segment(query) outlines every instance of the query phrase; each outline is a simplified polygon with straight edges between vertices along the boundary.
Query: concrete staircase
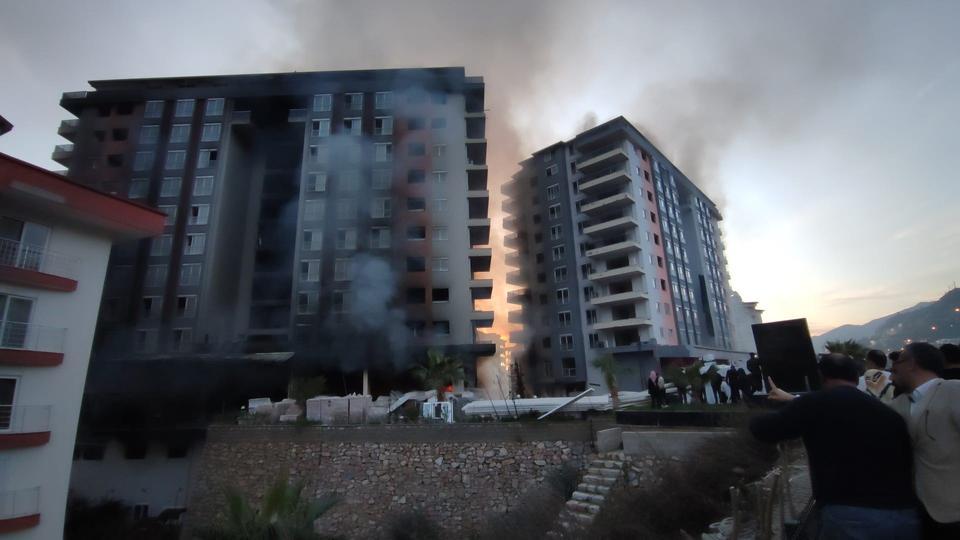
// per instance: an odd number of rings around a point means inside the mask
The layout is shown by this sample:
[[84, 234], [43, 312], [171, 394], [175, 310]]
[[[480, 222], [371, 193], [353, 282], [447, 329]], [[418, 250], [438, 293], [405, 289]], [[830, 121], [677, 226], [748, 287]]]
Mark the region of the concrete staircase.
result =
[[611, 452], [604, 454], [600, 454], [589, 463], [576, 490], [560, 515], [559, 521], [562, 528], [566, 530], [576, 527], [585, 527], [590, 525], [604, 503], [611, 490], [625, 479], [626, 461], [622, 452]]

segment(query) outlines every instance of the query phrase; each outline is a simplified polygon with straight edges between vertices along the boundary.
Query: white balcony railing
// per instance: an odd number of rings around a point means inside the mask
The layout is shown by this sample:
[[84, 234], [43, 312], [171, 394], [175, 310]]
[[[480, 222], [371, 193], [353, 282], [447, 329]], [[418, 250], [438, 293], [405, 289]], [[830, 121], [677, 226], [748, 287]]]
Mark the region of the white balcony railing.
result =
[[0, 410], [0, 435], [14, 433], [33, 433], [49, 431], [51, 411], [51, 405], [1, 405]]
[[0, 239], [0, 266], [10, 266], [44, 273], [72, 279], [76, 279], [76, 268], [79, 262], [78, 258], [69, 256], [37, 246], [7, 239]]
[[17, 349], [44, 352], [62, 353], [65, 339], [66, 329], [12, 321], [0, 320], [0, 348], [9, 349]]
[[0, 491], [0, 520], [4, 520], [39, 514], [40, 490], [39, 486], [34, 488], [11, 491]]

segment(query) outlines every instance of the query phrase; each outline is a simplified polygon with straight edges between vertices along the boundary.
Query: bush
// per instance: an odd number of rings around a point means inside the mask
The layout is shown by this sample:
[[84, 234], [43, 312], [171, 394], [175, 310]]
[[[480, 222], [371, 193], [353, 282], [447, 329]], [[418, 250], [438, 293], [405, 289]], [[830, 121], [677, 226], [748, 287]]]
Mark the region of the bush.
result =
[[534, 539], [546, 538], [549, 531], [556, 530], [557, 522], [566, 502], [577, 486], [580, 471], [573, 465], [568, 463], [548, 472], [543, 483], [523, 494], [516, 503], [509, 507], [506, 514], [489, 514], [485, 523], [474, 537], [479, 540]]
[[422, 510], [415, 510], [395, 515], [390, 519], [387, 525], [386, 536], [386, 540], [440, 540], [442, 536], [440, 527], [432, 517]]

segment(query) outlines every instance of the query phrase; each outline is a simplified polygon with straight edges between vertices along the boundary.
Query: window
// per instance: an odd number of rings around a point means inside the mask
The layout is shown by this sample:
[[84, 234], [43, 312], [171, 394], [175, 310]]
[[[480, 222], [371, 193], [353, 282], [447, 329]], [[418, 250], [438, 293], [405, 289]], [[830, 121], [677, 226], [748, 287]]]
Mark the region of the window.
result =
[[425, 145], [422, 143], [409, 143], [407, 149], [408, 156], [422, 156], [426, 155]]
[[149, 169], [152, 167], [154, 159], [154, 151], [142, 151], [136, 153], [135, 156], [133, 169], [136, 171], [144, 171]]
[[348, 258], [340, 258], [335, 260], [334, 273], [334, 279], [337, 281], [345, 281], [350, 280], [352, 272], [352, 260]]
[[159, 138], [159, 126], [155, 125], [146, 125], [141, 127], [139, 141], [142, 144], [152, 144], [157, 142]]
[[587, 286], [583, 288], [584, 299], [590, 300], [598, 296], [593, 286]]
[[308, 173], [308, 181], [307, 190], [313, 192], [322, 192], [326, 191], [327, 183], [327, 174], [324, 172]]
[[411, 212], [415, 212], [424, 211], [426, 206], [425, 199], [423, 198], [418, 198], [412, 197], [407, 199], [407, 210]]
[[550, 231], [550, 236], [551, 240], [560, 240], [562, 236], [562, 225], [552, 225]]
[[212, 176], [199, 176], [195, 178], [193, 189], [193, 196], [208, 196], [212, 194], [214, 179]]
[[553, 365], [551, 359], [545, 359], [543, 364], [544, 368], [544, 373], [545, 377], [550, 378], [554, 377], [553, 369]]
[[113, 141], [126, 141], [128, 137], [128, 130], [125, 128], [114, 128], [111, 133]]
[[352, 111], [358, 111], [362, 110], [363, 104], [363, 93], [346, 93], [345, 96], [345, 105], [347, 110]]
[[205, 110], [205, 116], [220, 116], [223, 114], [224, 106], [225, 101], [224, 98], [211, 98], [206, 101]]
[[160, 315], [162, 303], [162, 298], [158, 296], [144, 296], [141, 301], [141, 319], [150, 319], [158, 317]]
[[350, 228], [337, 229], [336, 245], [337, 249], [342, 249], [351, 250], [356, 249], [356, 229]]
[[153, 238], [151, 242], [151, 256], [165, 256], [170, 254], [172, 246], [172, 235], [164, 235]]
[[435, 242], [448, 240], [448, 228], [444, 226], [433, 227], [432, 234], [432, 240]]
[[332, 297], [333, 311], [336, 313], [342, 313], [347, 311], [347, 291], [333, 291]]
[[352, 117], [348, 118], [344, 118], [343, 123], [343, 133], [351, 135], [361, 135], [362, 131], [362, 125], [361, 118], [357, 117]]
[[142, 198], [146, 197], [149, 187], [149, 179], [136, 178], [131, 180], [128, 190], [128, 198], [133, 199]]
[[379, 190], [386, 190], [390, 188], [391, 182], [391, 171], [384, 169], [378, 169], [372, 171], [372, 189]]
[[204, 253], [206, 234], [200, 233], [191, 233], [186, 235], [186, 238], [184, 246], [184, 255], [198, 255]]
[[208, 142], [212, 142], [219, 141], [221, 136], [221, 123], [208, 123], [204, 124], [201, 136], [201, 141]]
[[661, 290], [665, 291], [666, 289], [666, 283], [665, 279], [661, 279], [660, 282], [660, 286]]
[[157, 349], [158, 336], [159, 332], [158, 329], [143, 329], [137, 330], [136, 339], [134, 346], [136, 352], [151, 352]]
[[157, 208], [162, 212], [166, 213], [165, 225], [170, 226], [174, 225], [176, 220], [177, 206], [169, 205], [158, 205]]
[[174, 197], [179, 196], [181, 185], [181, 177], [164, 177], [161, 183], [160, 197]]
[[424, 304], [426, 301], [426, 295], [425, 288], [408, 288], [406, 294], [406, 304]]
[[535, 259], [538, 264], [543, 263], [544, 259], [544, 254], [542, 253], [537, 253]]
[[393, 106], [393, 93], [388, 91], [389, 92], [375, 92], [375, 108], [379, 110], [387, 109], [391, 109]]
[[570, 334], [559, 335], [560, 349], [566, 351], [573, 350], [573, 336]]
[[426, 270], [426, 265], [424, 257], [416, 256], [408, 256], [406, 259], [406, 268], [407, 272], [422, 272]]
[[181, 100], [177, 100], [175, 110], [175, 117], [184, 117], [192, 115], [194, 108], [195, 101], [192, 99], [185, 99]]
[[572, 317], [571, 316], [571, 312], [568, 311], [558, 312], [558, 323], [560, 328], [568, 328], [571, 324]]
[[189, 140], [190, 126], [189, 124], [174, 124], [171, 129], [169, 140], [170, 143], [184, 143]]
[[391, 135], [393, 132], [393, 117], [387, 116], [385, 117], [376, 117], [374, 123], [374, 135], [382, 136], [385, 135]]
[[435, 118], [431, 119], [430, 125], [432, 129], [442, 129], [446, 127], [446, 118], [438, 117], [440, 118]]
[[418, 117], [407, 118], [407, 129], [410, 131], [422, 130], [425, 126], [425, 119]]
[[144, 118], [160, 118], [162, 115], [164, 104], [164, 102], [160, 100], [152, 100], [146, 102], [144, 112]]
[[407, 321], [407, 326], [412, 336], [417, 337], [423, 336], [425, 328], [425, 321]]
[[558, 184], [554, 184], [547, 187], [547, 200], [555, 200], [559, 198], [560, 193]]
[[435, 272], [444, 272], [449, 271], [449, 257], [434, 257], [432, 260], [432, 270]]
[[658, 234], [654, 233], [653, 237], [655, 246], [656, 245], [660, 245], [660, 238]]
[[392, 143], [374, 143], [375, 157], [375, 162], [387, 162], [392, 161]]
[[322, 199], [309, 199], [304, 201], [304, 221], [319, 221], [323, 220], [325, 212], [325, 201]]
[[197, 297], [193, 295], [188, 296], [178, 296], [177, 298], [176, 317], [196, 317], [196, 311]]
[[437, 198], [439, 199], [434, 199], [433, 204], [433, 211], [436, 213], [446, 213], [447, 209], [448, 200], [444, 198]]
[[434, 184], [438, 186], [445, 185], [447, 176], [447, 171], [434, 171], [433, 174]]
[[329, 136], [330, 132], [330, 119], [318, 119], [312, 121], [311, 135], [315, 137], [324, 137]]
[[391, 215], [391, 206], [392, 202], [390, 198], [374, 198], [371, 202], [371, 218], [389, 218]]
[[552, 347], [551, 341], [551, 337], [544, 337], [542, 340], [541, 344], [542, 348], [549, 349]]
[[663, 258], [659, 256], [656, 257], [658, 267], [663, 268], [664, 264]]
[[407, 182], [412, 184], [415, 183], [423, 183], [425, 180], [425, 171], [421, 169], [412, 169], [408, 171]]
[[605, 344], [600, 338], [599, 334], [595, 333], [591, 333], [589, 336], [589, 342], [590, 348], [605, 348]]
[[434, 335], [450, 335], [450, 321], [441, 321], [435, 320], [433, 323], [433, 331]]
[[199, 286], [201, 277], [202, 265], [193, 263], [191, 264], [185, 264], [181, 265], [179, 281], [181, 286]]
[[391, 232], [389, 228], [379, 227], [375, 227], [370, 229], [370, 248], [375, 249], [386, 249], [391, 247]]
[[302, 260], [300, 266], [300, 280], [304, 282], [317, 282], [320, 280], [321, 260]]
[[[32, 299], [4, 294], [0, 294], [0, 346], [7, 348], [23, 348], [29, 335], [28, 326], [33, 305]], [[0, 423], [3, 419], [3, 411], [0, 407]]]
[[407, 234], [406, 236], [407, 240], [425, 240], [426, 236], [426, 228], [423, 226], [407, 226]]
[[341, 199], [337, 201], [337, 218], [340, 220], [351, 220], [356, 218], [357, 214], [357, 208], [355, 199]]
[[559, 169], [557, 164], [554, 164], [546, 168], [546, 177], [550, 177], [554, 176], [558, 174]]
[[560, 204], [556, 204], [550, 206], [548, 210], [550, 219], [558, 219], [560, 216]]
[[314, 96], [313, 105], [313, 111], [318, 112], [327, 112], [331, 110], [332, 106], [332, 94], [321, 94]]
[[446, 144], [438, 144], [433, 146], [432, 154], [436, 158], [443, 158], [446, 153]]
[[565, 266], [561, 266], [554, 269], [555, 282], [559, 283], [565, 281], [567, 277], [567, 270]]
[[322, 248], [323, 233], [322, 229], [306, 229], [303, 233], [303, 243], [302, 241], [303, 250], [308, 251], [320, 251]]
[[586, 319], [588, 324], [595, 324], [597, 321], [597, 314], [596, 310], [586, 310]]
[[297, 313], [300, 315], [307, 315], [316, 313], [319, 302], [319, 292], [302, 292], [298, 294], [298, 300]]
[[215, 166], [218, 158], [218, 151], [214, 149], [200, 149], [198, 156], [197, 168], [207, 168]]
[[568, 303], [569, 299], [569, 290], [566, 288], [556, 290], [556, 300], [559, 305], [564, 305]]
[[432, 288], [432, 302], [437, 303], [443, 303], [449, 301], [449, 288]]
[[564, 258], [564, 254], [565, 250], [563, 245], [553, 247], [552, 251], [553, 261], [560, 261]]
[[148, 265], [145, 277], [145, 287], [161, 287], [165, 284], [167, 275], [168, 268], [167, 265]]

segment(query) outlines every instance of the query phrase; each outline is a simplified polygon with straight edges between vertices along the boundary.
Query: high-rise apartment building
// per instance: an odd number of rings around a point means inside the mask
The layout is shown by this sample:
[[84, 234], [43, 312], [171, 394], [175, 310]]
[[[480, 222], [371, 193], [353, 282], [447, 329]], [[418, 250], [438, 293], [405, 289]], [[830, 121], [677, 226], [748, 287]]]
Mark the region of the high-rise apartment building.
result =
[[394, 357], [429, 346], [442, 348], [465, 359], [495, 353], [478, 330], [493, 325], [483, 78], [466, 76], [462, 67], [93, 81], [93, 91], [64, 93], [61, 105], [77, 117], [63, 122], [59, 132], [74, 144], [59, 146], [52, 157], [67, 167], [70, 179], [156, 206], [168, 215], [162, 236], [121, 246], [113, 251], [101, 317], [98, 351], [100, 355], [297, 350], [354, 361], [364, 357]]
[[561, 394], [584, 389], [588, 385], [603, 386], [602, 377], [590, 363], [600, 354], [612, 354], [624, 369], [620, 375], [622, 389], [641, 389], [650, 369], [660, 370], [664, 359], [698, 357], [733, 360], [745, 355], [733, 351], [727, 301], [730, 293], [719, 226], [720, 214], [715, 204], [629, 122], [620, 117], [539, 151], [521, 164], [521, 169], [503, 188], [507, 247], [516, 250], [507, 257], [507, 265], [519, 268], [507, 274], [507, 282], [522, 287], [509, 293], [508, 301], [523, 308], [511, 314], [511, 322], [523, 322], [525, 330], [513, 340], [527, 343], [527, 379], [539, 393]]

